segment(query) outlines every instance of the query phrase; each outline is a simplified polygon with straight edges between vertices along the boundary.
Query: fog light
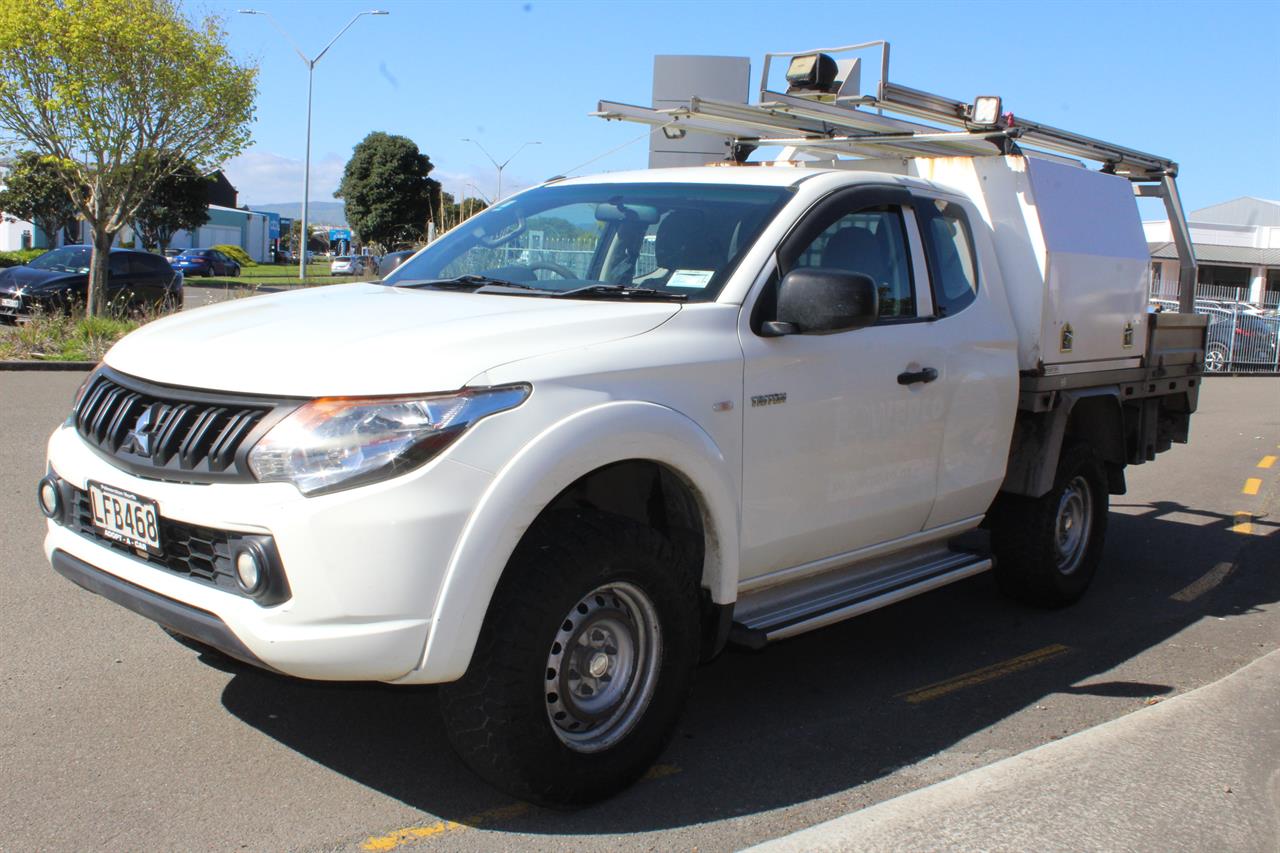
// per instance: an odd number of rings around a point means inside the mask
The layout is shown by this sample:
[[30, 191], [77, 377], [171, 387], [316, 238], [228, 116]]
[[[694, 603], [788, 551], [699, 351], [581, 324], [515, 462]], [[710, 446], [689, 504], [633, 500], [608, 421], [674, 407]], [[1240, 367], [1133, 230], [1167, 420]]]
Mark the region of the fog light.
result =
[[59, 490], [51, 478], [45, 477], [38, 484], [38, 503], [42, 512], [46, 517], [57, 520], [61, 513], [61, 499]]
[[238, 552], [235, 559], [235, 565], [237, 580], [244, 591], [251, 594], [257, 592], [263, 584], [265, 577], [265, 564], [260, 554], [253, 549], [246, 548]]

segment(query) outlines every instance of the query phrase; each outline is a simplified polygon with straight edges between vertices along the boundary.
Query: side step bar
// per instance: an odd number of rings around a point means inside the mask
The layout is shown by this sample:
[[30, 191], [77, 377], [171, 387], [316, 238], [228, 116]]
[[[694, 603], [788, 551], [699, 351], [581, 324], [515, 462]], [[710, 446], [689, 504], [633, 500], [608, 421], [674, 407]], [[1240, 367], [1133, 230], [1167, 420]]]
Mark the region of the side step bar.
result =
[[729, 642], [758, 650], [768, 642], [788, 638], [875, 610], [990, 569], [994, 563], [988, 556], [954, 552], [887, 579], [878, 579], [870, 583], [855, 576], [850, 582], [835, 589], [825, 589], [821, 595], [756, 614], [742, 622], [735, 622], [730, 632]]

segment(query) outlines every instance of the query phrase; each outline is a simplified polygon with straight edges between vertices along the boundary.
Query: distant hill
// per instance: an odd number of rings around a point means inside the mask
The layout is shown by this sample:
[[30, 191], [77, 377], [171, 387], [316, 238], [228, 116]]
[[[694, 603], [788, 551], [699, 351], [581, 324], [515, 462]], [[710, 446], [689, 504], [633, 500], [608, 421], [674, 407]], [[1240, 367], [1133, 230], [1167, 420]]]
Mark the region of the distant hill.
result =
[[[308, 208], [308, 218], [311, 224], [319, 224], [341, 226], [345, 227], [347, 223], [344, 203], [340, 201], [332, 202], [322, 202], [312, 201]], [[297, 219], [301, 217], [301, 202], [255, 205], [248, 205], [252, 211], [275, 213], [286, 218]]]

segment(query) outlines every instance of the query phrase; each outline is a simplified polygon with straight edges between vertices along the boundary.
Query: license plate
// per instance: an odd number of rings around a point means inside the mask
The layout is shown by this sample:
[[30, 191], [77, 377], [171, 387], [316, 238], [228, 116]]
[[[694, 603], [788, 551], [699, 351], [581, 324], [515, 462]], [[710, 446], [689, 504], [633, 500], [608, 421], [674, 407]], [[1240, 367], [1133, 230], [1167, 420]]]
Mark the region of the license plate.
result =
[[90, 481], [88, 485], [94, 526], [106, 538], [138, 549], [160, 554], [159, 515], [156, 502], [105, 484]]
[[0, 299], [0, 306], [11, 308], [19, 308], [21, 304], [21, 301], [17, 299]]

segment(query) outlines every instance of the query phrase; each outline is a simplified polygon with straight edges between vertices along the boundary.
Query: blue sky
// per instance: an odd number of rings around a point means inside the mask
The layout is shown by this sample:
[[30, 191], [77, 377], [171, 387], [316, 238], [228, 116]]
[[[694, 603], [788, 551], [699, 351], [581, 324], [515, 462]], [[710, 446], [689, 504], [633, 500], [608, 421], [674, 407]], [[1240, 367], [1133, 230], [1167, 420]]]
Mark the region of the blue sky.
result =
[[253, 146], [226, 166], [244, 204], [300, 200], [305, 121], [306, 67], [266, 18], [236, 14], [241, 7], [271, 12], [305, 52], [313, 56], [356, 12], [377, 7], [392, 14], [360, 19], [316, 66], [312, 148], [312, 200], [330, 200], [353, 146], [374, 129], [409, 136], [434, 161], [435, 175], [453, 193], [494, 192], [495, 170], [467, 137], [478, 139], [501, 163], [526, 141], [541, 142], [520, 152], [504, 172], [504, 194], [558, 174], [624, 145], [576, 174], [644, 167], [648, 152], [642, 126], [590, 118], [598, 99], [649, 104], [654, 54], [712, 54], [750, 57], [754, 91], [763, 53], [886, 39], [892, 44], [891, 80], [966, 101], [978, 94], [1001, 94], [1007, 111], [1173, 159], [1181, 163], [1180, 188], [1188, 211], [1246, 194], [1280, 200], [1280, 2], [1075, 2], [1000, 3], [866, 2], [630, 2], [373, 0], [368, 4], [346, 0], [202, 0], [185, 4], [189, 15], [222, 15], [236, 56], [261, 64], [261, 78]]

